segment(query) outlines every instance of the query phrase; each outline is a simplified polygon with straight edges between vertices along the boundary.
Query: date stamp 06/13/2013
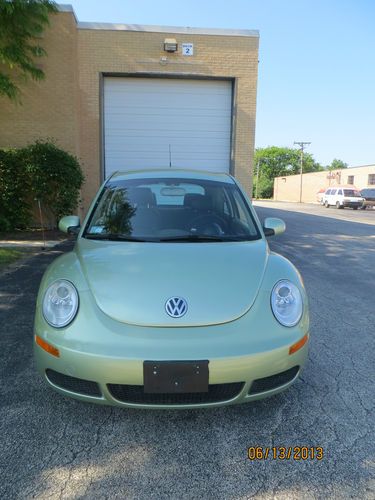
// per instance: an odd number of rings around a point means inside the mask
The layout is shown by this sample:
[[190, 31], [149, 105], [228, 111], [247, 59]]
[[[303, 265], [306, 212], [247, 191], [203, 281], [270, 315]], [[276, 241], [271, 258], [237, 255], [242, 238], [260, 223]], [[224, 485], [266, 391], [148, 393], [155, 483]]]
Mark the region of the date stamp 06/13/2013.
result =
[[287, 446], [267, 447], [257, 446], [253, 446], [247, 448], [247, 456], [250, 461], [271, 460], [290, 460], [299, 461], [314, 460], [321, 461], [324, 457], [324, 452], [323, 447], [318, 446], [314, 447], [304, 446], [297, 446], [293, 447]]

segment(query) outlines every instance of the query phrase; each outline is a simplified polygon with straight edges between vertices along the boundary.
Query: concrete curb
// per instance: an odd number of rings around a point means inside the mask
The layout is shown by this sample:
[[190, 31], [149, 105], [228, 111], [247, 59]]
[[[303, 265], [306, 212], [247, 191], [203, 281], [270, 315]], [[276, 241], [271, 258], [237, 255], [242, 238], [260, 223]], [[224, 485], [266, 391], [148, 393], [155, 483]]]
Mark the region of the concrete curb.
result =
[[15, 248], [19, 247], [20, 248], [32, 248], [30, 249], [37, 248], [52, 248], [66, 240], [51, 240], [44, 242], [41, 240], [5, 240], [0, 242], [0, 248], [7, 248], [11, 247]]

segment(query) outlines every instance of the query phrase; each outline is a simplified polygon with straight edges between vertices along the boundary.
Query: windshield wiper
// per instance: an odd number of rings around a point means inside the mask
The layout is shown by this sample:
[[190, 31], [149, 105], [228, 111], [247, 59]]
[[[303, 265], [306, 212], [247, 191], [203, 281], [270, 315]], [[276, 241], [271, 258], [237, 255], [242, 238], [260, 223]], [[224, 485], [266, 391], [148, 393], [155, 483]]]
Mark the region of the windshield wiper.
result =
[[167, 237], [163, 237], [158, 240], [161, 242], [214, 242], [235, 241], [239, 240], [236, 238], [211, 235], [187, 234], [188, 235], [183, 235]]
[[153, 240], [148, 240], [141, 238], [134, 237], [126, 235], [119, 234], [103, 233], [93, 234], [89, 234], [85, 233], [84, 238], [95, 240], [119, 241], [142, 242], [152, 241]]
[[121, 234], [101, 233], [94, 234], [86, 233], [82, 237], [93, 240], [139, 242], [150, 242], [154, 243], [163, 242], [225, 242], [246, 241], [258, 239], [250, 236], [224, 236], [208, 235], [190, 234], [166, 237], [158, 238], [157, 237], [148, 239], [135, 237], [128, 235]]

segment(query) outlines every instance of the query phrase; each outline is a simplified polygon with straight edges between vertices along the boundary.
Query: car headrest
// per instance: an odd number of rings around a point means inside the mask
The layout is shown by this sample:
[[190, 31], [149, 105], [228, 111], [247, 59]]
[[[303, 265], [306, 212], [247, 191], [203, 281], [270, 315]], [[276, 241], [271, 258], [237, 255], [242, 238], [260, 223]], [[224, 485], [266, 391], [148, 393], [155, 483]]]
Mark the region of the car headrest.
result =
[[185, 195], [184, 200], [184, 206], [187, 207], [197, 210], [208, 210], [212, 208], [212, 202], [211, 198], [208, 197], [201, 194], [191, 193], [189, 193]]
[[155, 206], [155, 196], [153, 192], [152, 192], [150, 188], [142, 187], [136, 188], [129, 188], [127, 191], [127, 197], [130, 203], [134, 205], [147, 207], [148, 206]]

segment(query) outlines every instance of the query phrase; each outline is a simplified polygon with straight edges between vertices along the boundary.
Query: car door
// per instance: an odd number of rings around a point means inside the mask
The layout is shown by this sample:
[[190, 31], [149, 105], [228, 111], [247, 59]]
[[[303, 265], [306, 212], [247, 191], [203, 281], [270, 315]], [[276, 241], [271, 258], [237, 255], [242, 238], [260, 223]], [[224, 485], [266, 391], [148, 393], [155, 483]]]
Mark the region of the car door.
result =
[[331, 191], [331, 189], [327, 189], [324, 194], [323, 197], [322, 203], [325, 204], [327, 201], [328, 203], [330, 193]]
[[331, 192], [329, 196], [329, 200], [328, 201], [329, 205], [335, 205], [336, 203], [336, 197], [337, 189], [331, 189]]
[[338, 189], [336, 198], [336, 202], [338, 201], [340, 204], [341, 206], [343, 203], [343, 191], [342, 189]]

